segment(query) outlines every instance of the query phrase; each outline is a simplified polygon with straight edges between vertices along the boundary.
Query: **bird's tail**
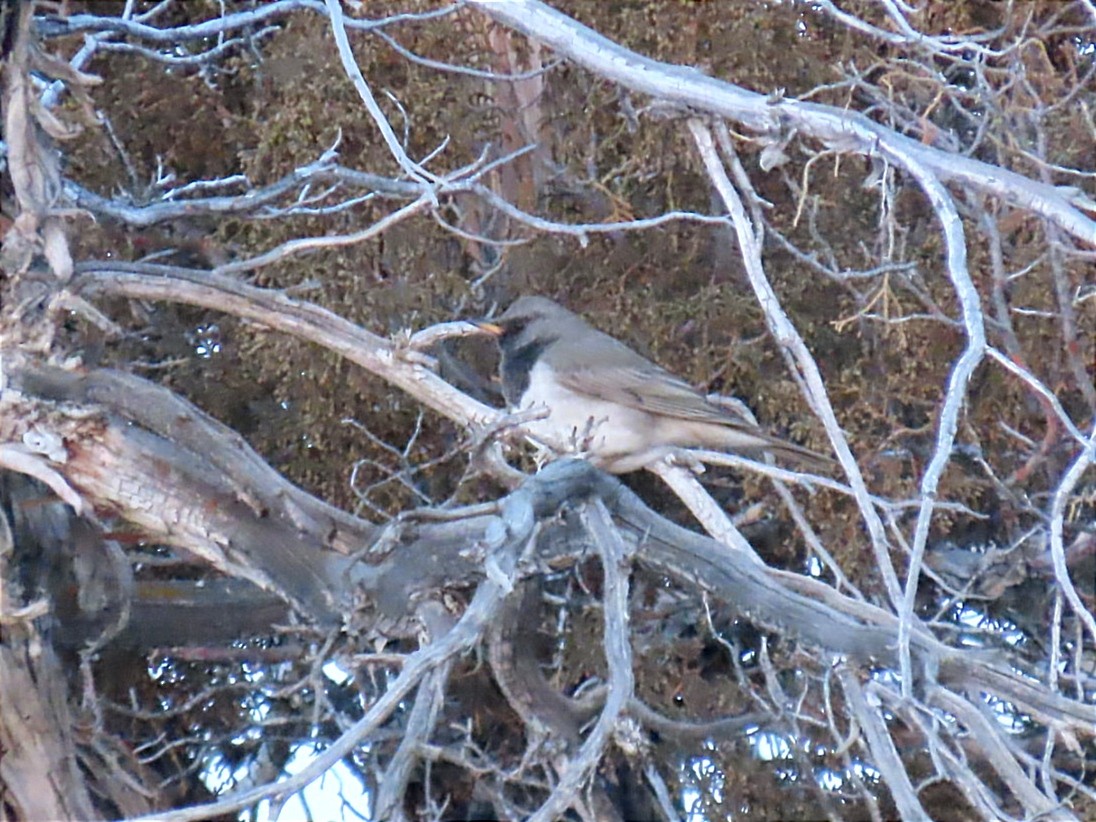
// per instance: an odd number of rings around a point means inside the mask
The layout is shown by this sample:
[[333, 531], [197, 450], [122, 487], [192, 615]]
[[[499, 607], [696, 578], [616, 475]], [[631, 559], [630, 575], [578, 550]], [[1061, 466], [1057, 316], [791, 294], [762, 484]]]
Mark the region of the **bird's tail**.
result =
[[769, 441], [766, 450], [778, 457], [785, 459], [797, 467], [820, 473], [833, 469], [837, 464], [835, 460], [805, 447], [774, 437], [766, 437]]

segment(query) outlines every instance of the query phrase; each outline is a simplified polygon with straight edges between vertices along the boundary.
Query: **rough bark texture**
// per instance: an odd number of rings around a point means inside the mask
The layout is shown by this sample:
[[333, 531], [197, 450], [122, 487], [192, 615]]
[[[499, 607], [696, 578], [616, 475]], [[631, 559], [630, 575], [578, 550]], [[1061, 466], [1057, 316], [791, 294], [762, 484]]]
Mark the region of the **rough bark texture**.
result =
[[[1096, 421], [1096, 204], [1091, 172], [1096, 81], [1093, 3], [881, 3], [477, 2], [432, 8], [425, 2], [68, 3], [2, 5], [4, 169], [0, 197], [0, 820], [229, 817], [286, 801], [283, 817], [338, 813], [389, 819], [910, 818], [1091, 818], [1096, 808], [1096, 533], [1092, 490]], [[527, 418], [500, 410], [493, 347], [460, 318], [484, 318], [524, 292], [549, 295], [713, 395], [739, 394], [767, 429], [835, 457], [841, 468], [822, 477], [695, 451], [622, 483], [562, 454], [567, 441], [526, 448]]]

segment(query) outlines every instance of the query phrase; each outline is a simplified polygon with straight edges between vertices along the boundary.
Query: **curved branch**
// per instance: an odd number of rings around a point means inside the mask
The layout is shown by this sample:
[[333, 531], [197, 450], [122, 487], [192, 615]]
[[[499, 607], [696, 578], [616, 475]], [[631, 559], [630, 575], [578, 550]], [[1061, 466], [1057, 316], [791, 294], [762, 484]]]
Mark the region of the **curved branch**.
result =
[[1096, 245], [1096, 222], [1076, 208], [1065, 191], [1005, 169], [919, 143], [857, 113], [824, 105], [766, 96], [705, 75], [694, 69], [656, 61], [633, 52], [537, 0], [468, 0], [470, 4], [498, 22], [549, 45], [559, 54], [620, 86], [696, 111], [702, 111], [733, 120], [756, 133], [779, 134], [793, 131], [816, 138], [836, 150], [883, 157], [904, 168], [909, 157], [941, 180], [959, 182], [1045, 217], [1082, 242]]

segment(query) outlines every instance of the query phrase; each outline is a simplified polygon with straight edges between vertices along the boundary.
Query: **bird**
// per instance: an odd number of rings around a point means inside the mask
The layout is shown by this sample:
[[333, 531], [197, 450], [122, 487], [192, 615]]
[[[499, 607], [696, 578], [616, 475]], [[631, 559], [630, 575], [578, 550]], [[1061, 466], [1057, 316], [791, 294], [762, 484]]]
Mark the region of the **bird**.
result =
[[533, 439], [565, 444], [611, 474], [623, 474], [645, 468], [681, 449], [698, 448], [751, 455], [768, 452], [814, 470], [833, 463], [827, 457], [766, 432], [742, 414], [712, 402], [694, 387], [554, 301], [542, 296], [521, 296], [496, 318], [474, 322], [480, 330], [497, 338], [501, 354], [500, 373], [503, 396], [512, 411], [541, 411], [544, 415], [525, 424]]

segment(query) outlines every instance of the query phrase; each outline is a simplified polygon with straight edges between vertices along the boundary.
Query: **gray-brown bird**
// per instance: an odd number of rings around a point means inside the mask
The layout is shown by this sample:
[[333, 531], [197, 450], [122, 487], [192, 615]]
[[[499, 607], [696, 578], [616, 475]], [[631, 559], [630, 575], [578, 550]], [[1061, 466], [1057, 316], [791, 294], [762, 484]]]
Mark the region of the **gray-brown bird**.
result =
[[501, 351], [501, 377], [504, 396], [512, 411], [546, 408], [547, 417], [526, 424], [532, 435], [569, 444], [610, 473], [625, 473], [644, 467], [679, 448], [699, 448], [753, 455], [767, 451], [813, 469], [831, 463], [826, 457], [771, 435], [726, 407], [714, 404], [692, 386], [553, 301], [539, 296], [525, 296], [514, 301], [498, 319], [477, 322], [477, 326], [498, 338]]

